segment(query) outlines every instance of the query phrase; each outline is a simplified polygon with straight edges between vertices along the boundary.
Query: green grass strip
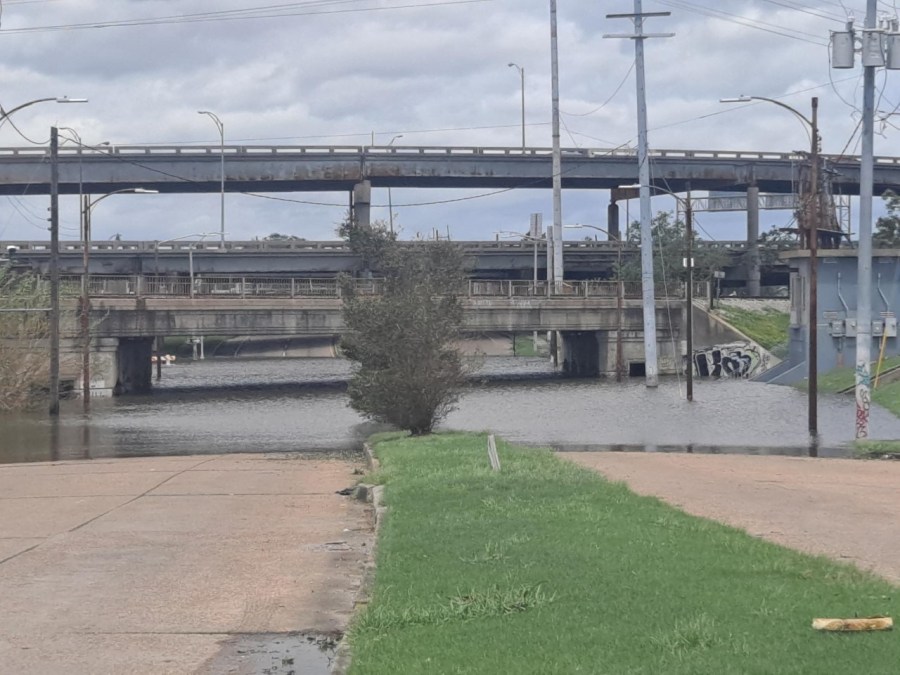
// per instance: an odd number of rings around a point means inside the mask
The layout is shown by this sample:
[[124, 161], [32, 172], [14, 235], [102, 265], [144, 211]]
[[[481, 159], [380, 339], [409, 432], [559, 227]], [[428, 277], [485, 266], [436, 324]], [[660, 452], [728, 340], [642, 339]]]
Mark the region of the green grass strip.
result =
[[388, 512], [380, 536], [372, 601], [355, 619], [350, 632], [354, 675], [442, 673], [599, 673], [603, 674], [890, 673], [900, 672], [900, 638], [890, 633], [845, 635], [823, 634], [810, 629], [813, 617], [900, 616], [895, 586], [854, 568], [793, 552], [708, 520], [694, 518], [553, 456], [550, 452], [497, 443], [503, 470], [490, 471], [484, 435], [445, 434], [421, 438], [386, 437], [375, 448], [383, 466], [376, 478], [384, 484]]
[[785, 346], [788, 340], [789, 314], [769, 308], [758, 311], [753, 311], [725, 306], [720, 306], [716, 311], [730, 324], [766, 349], [772, 351]]

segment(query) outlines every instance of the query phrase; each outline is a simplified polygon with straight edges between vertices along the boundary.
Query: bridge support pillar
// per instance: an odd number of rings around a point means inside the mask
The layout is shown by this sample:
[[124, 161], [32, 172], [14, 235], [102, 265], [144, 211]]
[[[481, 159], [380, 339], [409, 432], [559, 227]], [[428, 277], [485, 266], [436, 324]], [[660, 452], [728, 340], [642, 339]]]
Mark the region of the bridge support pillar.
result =
[[759, 187], [752, 186], [747, 188], [747, 257], [746, 262], [748, 294], [753, 297], [759, 297], [761, 290], [761, 282], [759, 242]]
[[117, 379], [113, 393], [117, 395], [139, 393], [147, 393], [151, 390], [152, 368], [151, 358], [152, 354], [153, 337], [145, 338], [120, 338], [117, 353], [118, 366]]
[[619, 228], [620, 211], [617, 202], [611, 200], [607, 209], [607, 235], [610, 240], [618, 241], [620, 238], [620, 226]]
[[366, 180], [359, 183], [354, 186], [352, 195], [353, 213], [352, 215], [356, 225], [368, 227], [371, 223], [371, 217], [370, 213], [371, 207], [371, 185], [370, 181]]
[[[118, 377], [118, 352], [119, 340], [115, 338], [93, 338], [91, 342], [90, 365], [90, 383], [91, 397], [112, 397]], [[75, 379], [74, 393], [80, 395], [83, 391], [83, 371], [81, 367], [81, 344], [72, 343], [70, 356], [65, 361], [72, 366], [67, 371], [71, 370]]]

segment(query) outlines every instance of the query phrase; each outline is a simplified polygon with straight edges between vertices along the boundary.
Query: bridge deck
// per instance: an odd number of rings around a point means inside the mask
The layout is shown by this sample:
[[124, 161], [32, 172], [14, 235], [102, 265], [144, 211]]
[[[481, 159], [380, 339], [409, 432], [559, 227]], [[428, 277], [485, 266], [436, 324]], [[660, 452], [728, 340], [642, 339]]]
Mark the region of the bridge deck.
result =
[[[226, 192], [347, 191], [362, 180], [370, 180], [375, 187], [508, 189], [549, 188], [552, 183], [552, 155], [548, 148], [396, 146], [225, 146]], [[61, 194], [106, 193], [125, 188], [142, 187], [168, 193], [212, 193], [220, 191], [220, 146], [131, 146], [59, 148], [59, 187]], [[714, 150], [654, 150], [651, 155], [654, 179], [661, 188], [684, 192], [688, 183], [695, 190], [742, 190], [753, 183], [765, 192], [788, 194], [794, 190], [803, 156], [797, 153]], [[569, 148], [562, 150], [562, 184], [564, 189], [606, 189], [633, 184], [639, 176], [634, 150]], [[45, 148], [0, 148], [0, 195], [48, 194], [51, 173]], [[836, 192], [858, 195], [859, 161], [858, 157], [825, 156]], [[875, 193], [900, 185], [900, 158], [882, 157], [875, 160]]]

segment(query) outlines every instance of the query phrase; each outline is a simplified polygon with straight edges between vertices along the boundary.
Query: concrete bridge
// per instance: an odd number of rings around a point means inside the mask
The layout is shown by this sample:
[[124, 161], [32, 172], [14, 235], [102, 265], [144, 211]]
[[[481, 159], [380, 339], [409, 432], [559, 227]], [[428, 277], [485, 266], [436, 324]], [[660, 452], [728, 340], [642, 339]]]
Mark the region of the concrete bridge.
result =
[[[92, 241], [90, 253], [90, 270], [92, 274], [176, 274], [223, 275], [287, 275], [328, 277], [358, 269], [360, 261], [344, 241], [275, 240], [271, 241], [226, 241], [224, 245], [215, 240], [198, 241], [182, 240], [173, 242], [135, 241]], [[471, 277], [528, 280], [534, 276], [535, 244], [528, 240], [457, 242], [465, 253]], [[616, 241], [569, 240], [564, 242], [564, 267], [567, 278], [577, 280], [612, 277], [619, 250]], [[13, 258], [14, 262], [44, 274], [49, 273], [50, 245], [48, 241], [2, 241], [0, 252], [13, 245], [18, 251]], [[747, 277], [744, 256], [748, 249], [747, 241], [704, 241], [696, 243], [697, 248], [716, 248], [728, 252], [731, 262], [725, 269], [726, 284], [743, 282]], [[60, 271], [64, 274], [80, 274], [83, 269], [83, 244], [78, 241], [60, 241]], [[762, 286], [788, 285], [788, 271], [785, 263], [778, 261], [761, 267]], [[546, 244], [542, 241], [537, 244], [538, 279], [546, 279]], [[625, 245], [622, 249], [623, 260], [639, 259], [639, 247]]]
[[[62, 194], [100, 194], [131, 187], [142, 187], [166, 193], [217, 193], [221, 187], [220, 161], [224, 151], [226, 192], [299, 192], [350, 191], [365, 180], [374, 187], [421, 188], [548, 189], [552, 182], [552, 154], [549, 148], [412, 146], [292, 146], [260, 145], [202, 146], [141, 146], [61, 147], [59, 151], [59, 189]], [[740, 191], [754, 185], [764, 192], [787, 194], [795, 190], [802, 153], [707, 150], [654, 150], [651, 154], [653, 180], [659, 187], [682, 193], [685, 189]], [[635, 183], [638, 177], [637, 157], [632, 149], [562, 149], [562, 185], [564, 189], [608, 189]], [[50, 170], [45, 147], [0, 148], [0, 195], [49, 194]], [[836, 194], [859, 194], [859, 158], [854, 156], [825, 156]], [[875, 194], [900, 186], [900, 158], [880, 157], [875, 159]]]
[[[277, 335], [308, 336], [337, 335], [343, 331], [341, 288], [337, 280], [288, 277], [215, 277], [190, 280], [153, 275], [107, 275], [90, 277], [93, 389], [126, 393], [148, 390], [151, 380], [151, 357], [155, 338], [166, 336], [216, 336]], [[560, 365], [567, 374], [583, 376], [615, 374], [620, 341], [621, 361], [628, 373], [643, 374], [643, 325], [640, 283], [566, 282], [558, 287], [544, 282], [470, 280], [464, 299], [464, 331], [471, 333], [554, 331], [560, 335]], [[659, 288], [657, 306], [660, 374], [674, 373], [681, 368], [680, 340], [684, 302], [679, 288]], [[66, 358], [67, 372], [78, 373], [76, 352], [80, 353], [81, 337], [72, 311], [72, 322], [63, 331], [70, 356]], [[81, 288], [81, 277], [61, 277], [61, 293], [74, 308]], [[379, 280], [357, 280], [357, 292], [378, 294]]]

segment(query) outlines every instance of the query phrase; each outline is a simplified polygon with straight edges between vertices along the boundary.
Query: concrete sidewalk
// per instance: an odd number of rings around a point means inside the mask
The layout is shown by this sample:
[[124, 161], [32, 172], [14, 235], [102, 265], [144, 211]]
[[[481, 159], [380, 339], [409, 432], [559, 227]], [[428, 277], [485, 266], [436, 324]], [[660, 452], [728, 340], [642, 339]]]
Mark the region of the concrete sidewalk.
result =
[[302, 459], [283, 455], [235, 455], [231, 456], [124, 459], [0, 466], [0, 671], [7, 673], [151, 673], [242, 672], [223, 665], [222, 643], [234, 637], [265, 633], [338, 634], [346, 628], [373, 539], [370, 507], [334, 492], [357, 482], [352, 470], [363, 465], [339, 460]]

